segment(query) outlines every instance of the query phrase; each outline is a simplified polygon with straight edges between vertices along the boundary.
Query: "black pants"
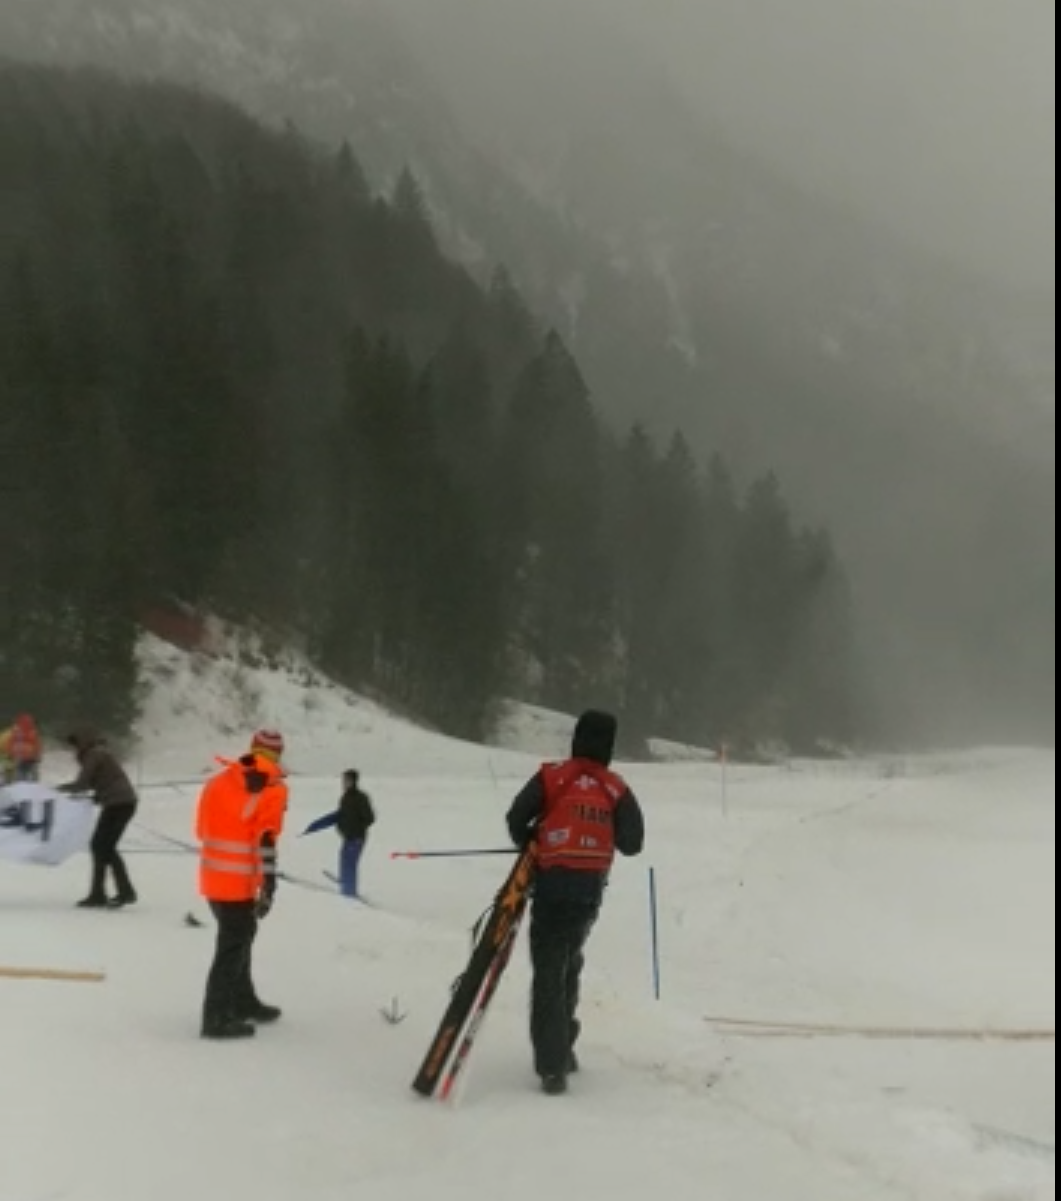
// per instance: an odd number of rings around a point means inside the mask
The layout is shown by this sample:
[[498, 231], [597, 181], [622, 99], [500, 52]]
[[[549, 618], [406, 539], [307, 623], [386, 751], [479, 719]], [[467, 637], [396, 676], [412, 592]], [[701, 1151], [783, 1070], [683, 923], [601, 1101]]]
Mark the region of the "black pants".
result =
[[599, 916], [599, 904], [564, 900], [545, 900], [540, 898], [535, 903], [532, 919], [531, 945], [534, 974], [532, 1005], [532, 1037], [538, 1074], [543, 1077], [566, 1075], [569, 1070], [573, 1051], [581, 1030], [578, 1015], [586, 945]]
[[204, 1023], [208, 1025], [222, 1023], [247, 1017], [259, 1006], [252, 975], [253, 949], [259, 927], [255, 901], [243, 902], [215, 902], [210, 905], [218, 924], [218, 931], [215, 958], [208, 980], [204, 1011]]
[[118, 849], [126, 831], [136, 815], [137, 808], [134, 804], [106, 807], [102, 810], [91, 845], [93, 865], [92, 896], [97, 899], [105, 898], [108, 871], [113, 874], [118, 896], [123, 899], [129, 899], [135, 895], [126, 865]]

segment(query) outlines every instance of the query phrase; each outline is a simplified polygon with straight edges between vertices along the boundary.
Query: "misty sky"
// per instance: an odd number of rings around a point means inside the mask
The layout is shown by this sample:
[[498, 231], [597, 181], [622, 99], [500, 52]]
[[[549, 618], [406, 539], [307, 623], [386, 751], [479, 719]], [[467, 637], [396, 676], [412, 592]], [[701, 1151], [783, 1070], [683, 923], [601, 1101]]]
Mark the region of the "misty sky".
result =
[[620, 9], [639, 39], [653, 39], [691, 93], [744, 142], [801, 173], [824, 192], [845, 195], [916, 236], [1016, 284], [1054, 287], [1055, 0], [570, 0]]
[[[514, 73], [534, 76], [540, 89], [549, 90], [556, 59], [576, 69], [581, 54], [598, 66], [609, 53], [602, 26], [667, 73], [736, 146], [753, 152], [827, 198], [843, 200], [924, 245], [1012, 286], [1054, 291], [1055, 0], [376, 0], [391, 11], [413, 12], [426, 35], [427, 57], [446, 55], [451, 84], [475, 108], [506, 110], [520, 103], [520, 88], [506, 88]], [[635, 60], [612, 44], [618, 71], [629, 70]]]

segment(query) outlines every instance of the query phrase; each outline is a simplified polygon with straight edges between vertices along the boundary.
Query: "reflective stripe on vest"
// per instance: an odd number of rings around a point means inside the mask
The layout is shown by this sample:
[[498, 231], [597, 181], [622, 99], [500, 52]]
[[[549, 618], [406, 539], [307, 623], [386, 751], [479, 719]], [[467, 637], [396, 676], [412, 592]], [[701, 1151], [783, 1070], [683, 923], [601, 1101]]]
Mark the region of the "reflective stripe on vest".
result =
[[214, 860], [204, 857], [201, 861], [201, 865], [204, 870], [225, 874], [256, 878], [262, 873], [259, 864], [239, 863], [231, 861]]
[[211, 839], [207, 839], [202, 842], [203, 851], [215, 851], [223, 854], [238, 855], [256, 855], [258, 849], [250, 842], [237, 842]]

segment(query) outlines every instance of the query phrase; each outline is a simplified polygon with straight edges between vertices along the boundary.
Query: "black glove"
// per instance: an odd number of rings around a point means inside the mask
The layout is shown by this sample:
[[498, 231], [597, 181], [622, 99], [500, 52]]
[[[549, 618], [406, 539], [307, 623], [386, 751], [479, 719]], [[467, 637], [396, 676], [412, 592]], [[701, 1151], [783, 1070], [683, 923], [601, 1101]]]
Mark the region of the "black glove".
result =
[[255, 915], [259, 921], [265, 920], [270, 914], [274, 906], [278, 887], [278, 879], [276, 875], [267, 875], [257, 898], [255, 909]]

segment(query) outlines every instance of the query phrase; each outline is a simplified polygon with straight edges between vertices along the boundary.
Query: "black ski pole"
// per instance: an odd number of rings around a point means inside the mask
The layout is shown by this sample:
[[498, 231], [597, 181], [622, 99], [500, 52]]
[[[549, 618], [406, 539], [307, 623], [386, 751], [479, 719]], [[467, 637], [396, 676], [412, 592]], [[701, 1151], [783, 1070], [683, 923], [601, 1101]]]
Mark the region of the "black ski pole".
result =
[[408, 860], [413, 861], [430, 859], [470, 858], [479, 857], [502, 856], [514, 856], [520, 853], [517, 848], [513, 848], [421, 852], [417, 851], [399, 852], [394, 852], [390, 855], [392, 860]]

